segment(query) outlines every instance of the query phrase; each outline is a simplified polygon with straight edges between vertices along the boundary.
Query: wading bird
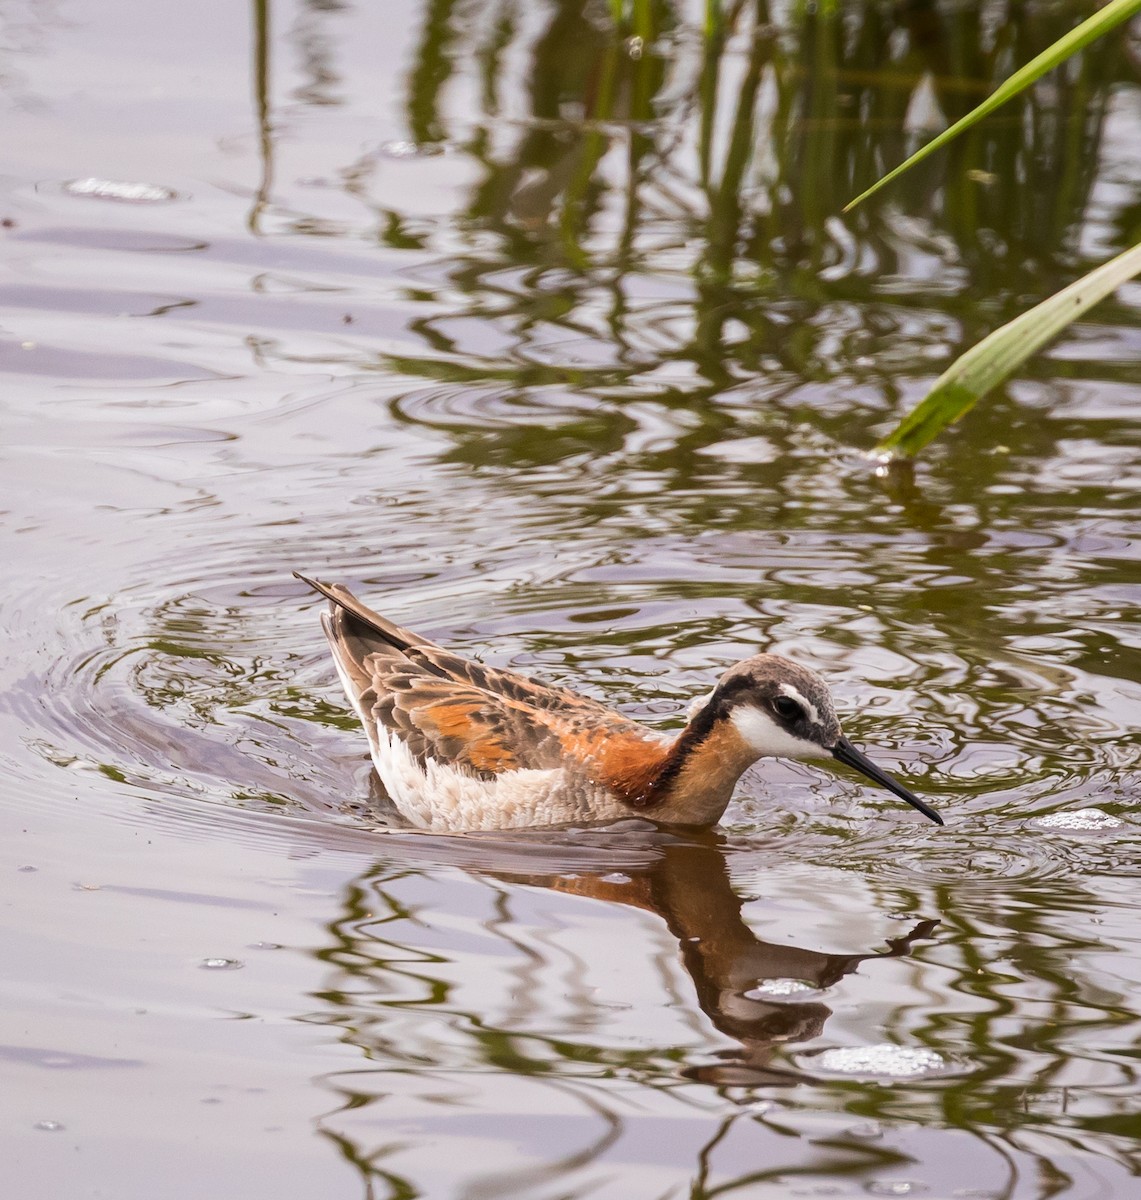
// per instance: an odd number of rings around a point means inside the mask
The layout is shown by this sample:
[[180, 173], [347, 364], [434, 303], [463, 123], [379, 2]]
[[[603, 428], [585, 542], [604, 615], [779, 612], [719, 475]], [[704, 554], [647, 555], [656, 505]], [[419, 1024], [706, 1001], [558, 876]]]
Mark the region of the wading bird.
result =
[[779, 656], [761, 654], [732, 666], [709, 694], [691, 705], [687, 726], [674, 738], [665, 737], [585, 697], [464, 658], [374, 613], [342, 585], [322, 583], [296, 574], [331, 602], [321, 621], [342, 683], [365, 728], [377, 774], [398, 811], [416, 827], [444, 832], [536, 827], [643, 816], [667, 824], [706, 826], [719, 821], [744, 770], [762, 756], [810, 759], [830, 756], [854, 768], [941, 825], [939, 814], [873, 763], [843, 735], [827, 685], [816, 673]]

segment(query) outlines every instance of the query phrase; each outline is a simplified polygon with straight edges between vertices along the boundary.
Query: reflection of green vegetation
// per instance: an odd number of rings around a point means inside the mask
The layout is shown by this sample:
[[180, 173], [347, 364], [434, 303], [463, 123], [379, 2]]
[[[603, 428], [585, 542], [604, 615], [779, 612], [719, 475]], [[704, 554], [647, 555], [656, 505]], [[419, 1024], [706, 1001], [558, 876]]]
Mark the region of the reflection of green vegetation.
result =
[[[838, 215], [849, 197], [907, 149], [909, 126], [959, 117], [1011, 68], [1063, 33], [1072, 21], [1066, 9], [1008, 8], [999, 22], [980, 5], [942, 7], [929, 1], [895, 10], [804, 6], [779, 30], [765, 0], [708, 5], [700, 32], [669, 3], [614, 5], [610, 29], [572, 0], [555, 3], [537, 37], [506, 0], [488, 12], [441, 1], [430, 6], [407, 101], [412, 133], [421, 141], [449, 140], [480, 167], [462, 224], [472, 247], [453, 256], [449, 282], [464, 298], [464, 312], [509, 338], [509, 347], [489, 353], [449, 338], [445, 320], [430, 315], [417, 324], [432, 352], [382, 361], [385, 368], [422, 378], [450, 377], [520, 390], [555, 382], [616, 402], [649, 389], [657, 400], [709, 413], [727, 387], [780, 392], [783, 379], [828, 381], [842, 374], [892, 396], [911, 375], [928, 375], [932, 344], [946, 352], [945, 312], [958, 324], [953, 341], [968, 346], [1028, 295], [1047, 294], [1072, 277], [1075, 238], [1094, 184], [1108, 95], [1125, 70], [1116, 44], [1091, 46], [1050, 96], [1031, 92], [954, 147], [947, 163], [925, 164], [892, 194], [918, 218], [906, 225], [880, 196], [848, 218]], [[440, 92], [461, 70], [482, 80], [483, 111], [449, 120]], [[571, 349], [579, 337], [612, 347], [612, 361], [580, 368]], [[912, 310], [916, 324], [881, 365], [869, 354]], [[526, 98], [527, 113], [513, 125], [501, 120], [505, 96]], [[381, 236], [408, 226], [398, 209], [379, 209]], [[689, 377], [682, 387], [661, 378], [663, 361]]]
[[883, 454], [912, 454], [923, 448], [942, 430], [965, 414], [982, 396], [1007, 380], [1024, 362], [1099, 301], [1141, 270], [1141, 243], [1088, 274], [999, 329], [959, 358], [939, 379], [930, 393], [877, 448]]
[[[804, 1081], [787, 1059], [788, 1048], [818, 1035], [831, 1012], [820, 995], [863, 965], [907, 955], [932, 934], [936, 921], [917, 922], [887, 944], [861, 953], [832, 954], [759, 938], [742, 918], [743, 899], [730, 886], [728, 857], [715, 834], [672, 839], [646, 831], [645, 841], [600, 833], [572, 873], [565, 870], [576, 839], [524, 843], [428, 839], [423, 845], [517, 882], [630, 905], [653, 913], [667, 925], [696, 991], [696, 1006], [735, 1045], [696, 1067], [692, 1049], [646, 1036], [613, 1038], [592, 997], [590, 964], [563, 974], [566, 953], [574, 960], [573, 941], [564, 947], [554, 929], [537, 944], [513, 909], [520, 891], [487, 878], [494, 916], [477, 921], [479, 942], [493, 951], [457, 981], [447, 933], [440, 953], [420, 949], [435, 919], [399, 898], [421, 882], [409, 864], [381, 863], [346, 890], [342, 914], [330, 927], [331, 943], [317, 955], [332, 971], [319, 1011], [308, 1018], [341, 1030], [345, 1041], [362, 1052], [362, 1064], [334, 1081], [347, 1112], [375, 1105], [376, 1117], [361, 1126], [373, 1147], [338, 1132], [335, 1113], [323, 1121], [323, 1130], [366, 1178], [404, 1189], [391, 1194], [417, 1195], [415, 1180], [381, 1168], [386, 1159], [400, 1159], [407, 1140], [391, 1134], [391, 1117], [377, 1100], [401, 1091], [383, 1080], [394, 1070], [411, 1080], [422, 1075], [443, 1118], [463, 1103], [448, 1092], [463, 1093], [463, 1080], [523, 1077], [539, 1089], [564, 1094], [599, 1119], [596, 1132], [585, 1136], [575, 1128], [544, 1148], [545, 1173], [571, 1189], [575, 1171], [594, 1167], [611, 1147], [630, 1135], [631, 1108], [620, 1096], [633, 1086], [690, 1118], [700, 1109], [693, 1083], [793, 1086]], [[764, 978], [796, 978], [818, 989], [800, 1000], [745, 995]], [[540, 996], [554, 978], [567, 1012], [555, 1018], [561, 1035], [545, 1033]], [[445, 1066], [427, 1048], [439, 1023], [451, 1028]], [[777, 1173], [773, 1168], [712, 1190], [694, 1189], [693, 1196], [724, 1194]], [[421, 863], [433, 854], [410, 837], [400, 842], [399, 856]], [[709, 1152], [738, 1113], [710, 1119]], [[489, 998], [488, 989], [506, 981], [510, 990], [506, 1014]], [[514, 1193], [519, 1175], [506, 1168], [502, 1193], [481, 1180], [488, 1195]], [[479, 1012], [464, 1011], [469, 981], [484, 1000]], [[650, 943], [646, 963], [662, 970], [661, 948]], [[401, 1037], [408, 1013], [416, 1013], [418, 1035]], [[526, 1134], [513, 1133], [526, 1150]], [[490, 979], [466, 979], [486, 971]]]
[[[1141, 243], [995, 331], [952, 364], [921, 403], [877, 448], [883, 454], [914, 454], [967, 411], [985, 394], [1004, 383], [1026, 360], [1124, 282], [1141, 271]], [[1103, 8], [1047, 48], [1003, 82], [983, 103], [977, 106], [844, 207], [847, 212], [988, 116], [1048, 73], [1059, 68], [1085, 46], [1141, 11], [1141, 0], [1112, 0]], [[1080, 147], [1075, 147], [1075, 159], [1080, 157]]]
[[407, 112], [410, 136], [418, 143], [428, 143], [441, 140], [445, 135], [445, 127], [439, 113], [438, 96], [452, 73], [452, 55], [456, 52], [453, 43], [455, 35], [449, 17], [454, 6], [453, 0], [431, 0], [425, 7], [424, 33], [416, 57], [416, 63], [410, 82]]
[[255, 196], [247, 217], [247, 226], [252, 233], [258, 233], [261, 217], [269, 200], [273, 184], [273, 132], [270, 109], [270, 11], [268, 0], [252, 0], [252, 39], [253, 47], [252, 78], [257, 124], [261, 173]]
[[[702, 1132], [691, 1196], [741, 1196], [787, 1172], [789, 1162], [719, 1155], [719, 1140], [737, 1118], [782, 1126], [788, 1112], [813, 1107], [814, 1081], [801, 1049], [828, 1041], [830, 1006], [845, 995], [849, 978], [889, 972], [887, 960], [917, 954], [939, 1003], [920, 1026], [906, 1003], [884, 1010], [884, 1040], [964, 1054], [961, 1075], [887, 1087], [831, 1083], [829, 1111], [884, 1124], [949, 1126], [1018, 1176], [1039, 1177], [1031, 1196], [1054, 1195], [1070, 1139], [1081, 1140], [1084, 1154], [1125, 1162], [1127, 1125], [1135, 1083], [1128, 1057], [1114, 1065], [1082, 1039], [1103, 1035], [1110, 1045], [1132, 1026], [1127, 1004], [1074, 972], [1104, 948], [1095, 934], [1063, 927], [1067, 915], [1088, 914], [1092, 896], [1042, 859], [1022, 878], [991, 869], [961, 871], [969, 837], [946, 851], [925, 847], [922, 865], [893, 864], [853, 842], [839, 848], [839, 860], [870, 880], [879, 912], [939, 912], [941, 921], [904, 923], [889, 945], [831, 953], [797, 946], [795, 911], [787, 931], [768, 909], [764, 938], [745, 921], [743, 900], [730, 882], [737, 850], [714, 835], [668, 838], [600, 834], [590, 846], [568, 842], [397, 838], [389, 856], [348, 887], [324, 948], [316, 953], [330, 973], [309, 1020], [329, 1028], [355, 1051], [352, 1065], [327, 1080], [342, 1100], [320, 1127], [379, 1195], [419, 1196], [433, 1154], [417, 1125], [427, 1119], [433, 1141], [448, 1140], [450, 1119], [461, 1129], [475, 1095], [486, 1112], [503, 1103], [508, 1127], [522, 1080], [544, 1114], [562, 1110], [591, 1120], [512, 1130], [518, 1164], [540, 1148], [544, 1173], [566, 1195], [593, 1194], [578, 1172], [623, 1164], [644, 1138], [642, 1119], [677, 1119]], [[668, 1007], [711, 1022], [720, 1044], [686, 1018], [677, 1025], [664, 1009], [650, 1009], [638, 1036], [595, 996], [595, 965], [578, 960], [574, 909], [534, 903], [539, 887], [641, 909], [668, 928], [670, 938], [646, 938], [643, 969], [670, 998]], [[841, 1175], [903, 1162], [890, 1137], [881, 1142], [837, 1141], [842, 1155], [814, 1163], [813, 1174]], [[491, 1129], [482, 1159], [457, 1168], [468, 1190], [512, 1195], [529, 1176], [524, 1166], [495, 1164]], [[820, 990], [774, 1002], [752, 992], [759, 980], [800, 979]], [[837, 846], [805, 840], [796, 850], [800, 863], [838, 864]], [[1076, 1056], [1099, 1079], [1069, 1085], [1069, 1111], [1058, 1110]], [[476, 867], [476, 877], [457, 897], [448, 864]], [[688, 977], [684, 991], [673, 991], [668, 960], [679, 962]], [[771, 1119], [748, 1104], [762, 1087], [770, 1099]], [[1016, 994], [1034, 979], [1034, 1003]]]
[[1111, 0], [1085, 21], [1050, 45], [1031, 61], [1014, 73], [992, 92], [988, 98], [885, 175], [844, 208], [848, 211], [950, 142], [1050, 72], [1060, 67], [1089, 44], [1141, 12], [1141, 0]]

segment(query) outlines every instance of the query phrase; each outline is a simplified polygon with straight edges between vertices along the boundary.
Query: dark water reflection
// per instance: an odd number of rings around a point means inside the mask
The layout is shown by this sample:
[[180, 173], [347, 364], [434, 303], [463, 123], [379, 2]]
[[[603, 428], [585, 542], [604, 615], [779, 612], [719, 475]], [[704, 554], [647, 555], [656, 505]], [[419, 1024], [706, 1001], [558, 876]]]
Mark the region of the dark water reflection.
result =
[[[750, 1194], [763, 1185], [790, 1187], [801, 1174], [834, 1176], [873, 1194], [909, 1194], [939, 1186], [946, 1194], [1031, 1195], [1044, 1174], [1068, 1186], [1123, 1186], [1133, 1167], [1132, 1071], [1103, 1049], [1133, 1018], [1076, 987], [1064, 963], [1093, 948], [1095, 940], [1046, 932], [1033, 918], [1013, 946], [995, 927], [962, 930], [900, 912], [891, 915], [896, 931], [879, 946], [831, 954], [797, 943], [821, 938], [820, 918], [856, 895], [836, 871], [792, 862], [782, 848], [720, 837], [676, 837], [634, 822], [629, 829], [548, 839], [412, 838], [350, 886], [323, 957], [331, 973], [310, 1020], [332, 1026], [368, 1060], [327, 1080], [343, 1101], [321, 1127], [360, 1168], [394, 1196], [432, 1187], [440, 1169], [432, 1145], [477, 1137], [484, 1146], [463, 1176], [470, 1194], [531, 1194], [555, 1183], [569, 1195], [645, 1189], [648, 1169], [658, 1194]], [[797, 1054], [800, 1044], [835, 1045], [827, 1023], [851, 1021], [847, 979], [900, 1004], [880, 1027], [891, 1037], [878, 1074], [866, 1067], [843, 1086], [848, 1103], [819, 1111], [823, 1055]], [[645, 910], [661, 923], [639, 922], [636, 960], [627, 961], [610, 912], [550, 899], [518, 884]], [[427, 861], [476, 868], [462, 905], [443, 915], [423, 875], [409, 866]], [[1023, 948], [1052, 941], [1058, 949], [1053, 968], [1036, 959], [1034, 996], [1027, 994]], [[974, 906], [920, 883], [924, 899], [941, 899], [955, 927]], [[1085, 911], [1092, 897], [1054, 886], [1055, 911]], [[1042, 879], [1031, 889], [1009, 888], [1012, 906], [1042, 905]], [[973, 863], [976, 895], [1004, 871], [992, 862]], [[491, 1088], [503, 1109], [487, 1112], [488, 1081], [508, 1073], [516, 1082], [504, 1092]], [[503, 959], [501, 978], [477, 977], [464, 962]], [[1085, 1154], [1098, 1136], [1110, 1161], [1093, 1168]], [[974, 1060], [938, 1055], [948, 1044], [974, 1047]], [[718, 1120], [702, 1087], [712, 1084], [724, 1104]], [[1077, 1047], [1094, 1031], [1103, 1053], [1085, 1054]], [[943, 1127], [944, 1138], [916, 1139], [916, 1127]], [[928, 994], [927, 1005], [903, 1001], [909, 987]], [[889, 902], [916, 903], [916, 892], [899, 890]], [[950, 997], [964, 985], [968, 1007]]]
[[[1126, 286], [947, 435], [917, 468], [877, 472], [862, 455], [961, 348], [1137, 237], [1141, 200], [1135, 38], [1110, 38], [892, 191], [842, 218], [850, 195], [1076, 21], [1073, 5], [633, 6], [616, 26], [603, 5], [294, 3], [146, 12], [122, 0], [91, 13], [35, 5], [0, 8], [0, 109], [12, 152], [0, 182], [0, 539], [8, 569], [0, 580], [0, 849], [6, 965], [2, 1150], [26, 1192], [188, 1196], [240, 1186], [244, 1196], [849, 1196], [1126, 1197], [1136, 1194], [1141, 656], [1137, 651], [1139, 291]], [[645, 826], [544, 837], [433, 839], [391, 830], [371, 790], [363, 742], [336, 689], [299, 567], [352, 582], [393, 616], [465, 652], [589, 692], [654, 725], [671, 728], [726, 663], [765, 647], [826, 672], [850, 733], [949, 818], [937, 831], [852, 777], [775, 761], [747, 775], [720, 831], [698, 839]], [[155, 205], [83, 198], [63, 185], [93, 175], [165, 185], [177, 198]], [[943, 1064], [909, 1079], [852, 1062], [865, 1051], [889, 1064]], [[1101, 813], [1084, 829], [1041, 822], [1083, 808]]]
[[[580, 830], [519, 839], [514, 848], [498, 836], [486, 840], [419, 837], [404, 843], [400, 869], [384, 864], [353, 886], [345, 918], [333, 928], [339, 944], [325, 956], [349, 977], [326, 997], [344, 1006], [351, 995], [384, 995], [392, 990], [376, 973], [392, 968], [383, 947], [379, 956], [369, 946], [383, 931], [382, 946], [390, 948], [394, 921], [411, 915], [384, 887], [399, 882], [411, 855], [465, 863], [471, 869], [484, 862], [495, 868], [495, 879], [643, 909], [659, 917], [677, 942], [676, 954], [694, 985], [698, 1006], [716, 1029], [740, 1045], [717, 1056], [720, 1062], [685, 1068], [683, 1076], [720, 1085], [792, 1084], [797, 1078], [788, 1065], [772, 1066], [775, 1049], [819, 1037], [831, 1010], [818, 998], [867, 959], [907, 955], [914, 941], [931, 937], [939, 922], [920, 920], [879, 953], [830, 954], [757, 938], [742, 917], [742, 898], [732, 886], [726, 844], [717, 833], [674, 835], [635, 820], [626, 829]], [[678, 1068], [670, 1053], [663, 1049], [661, 1062], [644, 1064], [668, 1085]], [[486, 932], [512, 941], [517, 928], [505, 910], [501, 921], [492, 922]], [[336, 1016], [354, 1039], [361, 1037], [360, 1014], [340, 1009]], [[583, 1022], [593, 1024], [588, 988], [574, 1000]], [[498, 1031], [508, 1041], [519, 1028]], [[536, 971], [546, 970], [541, 958], [533, 964]], [[378, 908], [392, 916], [377, 917]], [[503, 893], [505, 907], [512, 893]]]

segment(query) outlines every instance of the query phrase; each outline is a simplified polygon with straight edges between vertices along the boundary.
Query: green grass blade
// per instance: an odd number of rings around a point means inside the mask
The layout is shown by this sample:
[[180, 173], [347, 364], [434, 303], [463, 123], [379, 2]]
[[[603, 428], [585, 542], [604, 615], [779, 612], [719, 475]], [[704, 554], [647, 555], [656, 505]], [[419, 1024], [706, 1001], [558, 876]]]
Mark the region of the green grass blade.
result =
[[846, 205], [843, 211], [847, 212], [876, 192], [909, 168], [945, 145], [960, 133], [993, 111], [1097, 38], [1141, 11], [1141, 0], [1111, 0], [1105, 6], [1061, 38], [1007, 79], [987, 99]]
[[913, 456], [949, 425], [966, 413], [986, 392], [1002, 383], [1027, 359], [1091, 307], [1141, 271], [1141, 242], [1129, 249], [995, 331], [956, 360], [917, 407], [903, 419], [896, 428], [875, 450], [887, 457]]

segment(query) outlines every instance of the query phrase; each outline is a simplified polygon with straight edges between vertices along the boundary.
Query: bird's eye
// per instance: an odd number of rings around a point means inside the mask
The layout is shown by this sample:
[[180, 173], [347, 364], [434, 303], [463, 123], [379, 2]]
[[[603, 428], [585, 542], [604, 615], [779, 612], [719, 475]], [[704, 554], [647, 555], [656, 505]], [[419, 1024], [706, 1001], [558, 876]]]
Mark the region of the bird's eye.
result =
[[772, 702], [774, 711], [785, 721], [792, 722], [802, 718], [804, 714], [800, 704], [790, 697], [781, 695], [774, 698]]

